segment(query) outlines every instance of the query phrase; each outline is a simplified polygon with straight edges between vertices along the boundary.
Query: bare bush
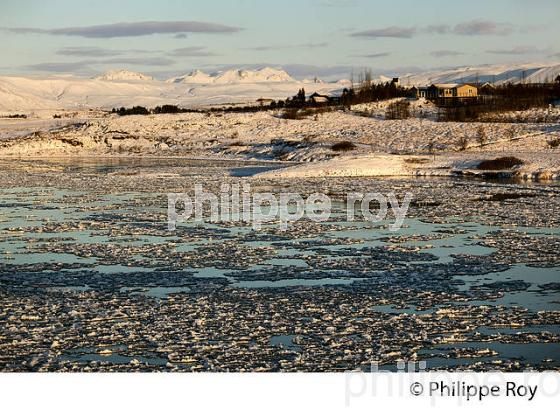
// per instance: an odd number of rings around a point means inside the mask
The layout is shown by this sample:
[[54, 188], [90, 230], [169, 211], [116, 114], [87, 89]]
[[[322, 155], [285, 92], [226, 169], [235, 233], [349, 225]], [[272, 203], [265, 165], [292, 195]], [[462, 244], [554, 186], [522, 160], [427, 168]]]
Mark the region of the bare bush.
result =
[[457, 145], [460, 151], [463, 151], [467, 149], [468, 147], [468, 139], [465, 135], [461, 135], [457, 141]]
[[483, 147], [487, 142], [487, 135], [485, 130], [483, 126], [482, 125], [477, 128], [477, 142], [479, 143], [480, 147]]
[[428, 153], [433, 156], [434, 162], [435, 160], [435, 150], [436, 146], [435, 141], [434, 139], [430, 139], [430, 140], [427, 145]]
[[399, 100], [388, 104], [385, 115], [385, 119], [390, 120], [406, 119], [410, 117], [410, 103], [406, 100]]
[[333, 107], [325, 106], [327, 107], [311, 108], [304, 108], [302, 109], [293, 107], [285, 108], [282, 114], [282, 118], [292, 120], [301, 120], [313, 116], [314, 120], [318, 121], [321, 114], [334, 111], [337, 108]]
[[558, 148], [560, 145], [560, 138], [556, 138], [552, 140], [548, 140], [547, 143], [550, 149]]

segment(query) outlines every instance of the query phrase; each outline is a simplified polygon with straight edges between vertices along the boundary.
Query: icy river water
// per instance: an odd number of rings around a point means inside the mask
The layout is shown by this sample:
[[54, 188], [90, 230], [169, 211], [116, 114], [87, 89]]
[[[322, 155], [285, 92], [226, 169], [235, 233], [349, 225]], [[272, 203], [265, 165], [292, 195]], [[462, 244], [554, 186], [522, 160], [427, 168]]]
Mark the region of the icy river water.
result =
[[[119, 370], [219, 371], [223, 370], [312, 371], [367, 370], [372, 362], [393, 370], [398, 361], [423, 361], [429, 369], [536, 370], [560, 368], [560, 185], [430, 179], [367, 179], [271, 181], [250, 178], [255, 172], [278, 164], [168, 160], [129, 160], [3, 161], [0, 191], [0, 336], [0, 370], [102, 371]], [[294, 190], [303, 196], [318, 191], [333, 197], [334, 212], [326, 222], [298, 221], [284, 231], [274, 222], [257, 231], [244, 222], [182, 222], [175, 231], [167, 230], [167, 192], [191, 192], [197, 182], [213, 193], [223, 183], [249, 182], [258, 192], [282, 192]], [[390, 232], [387, 221], [368, 222], [356, 210], [355, 221], [346, 221], [345, 193], [349, 191], [411, 193], [414, 197], [402, 229]]]

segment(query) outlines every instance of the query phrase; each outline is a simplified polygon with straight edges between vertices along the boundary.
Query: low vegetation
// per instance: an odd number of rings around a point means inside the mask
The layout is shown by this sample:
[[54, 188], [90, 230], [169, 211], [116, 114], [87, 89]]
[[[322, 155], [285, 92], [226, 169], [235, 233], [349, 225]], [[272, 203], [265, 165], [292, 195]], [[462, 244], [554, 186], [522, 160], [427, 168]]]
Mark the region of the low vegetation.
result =
[[458, 149], [461, 151], [465, 151], [468, 147], [468, 138], [464, 135], [462, 135], [458, 138], [457, 143]]
[[27, 115], [25, 114], [13, 114], [9, 115], [1, 116], [0, 118], [18, 119], [26, 119], [27, 117]]
[[335, 108], [333, 107], [306, 108], [301, 109], [299, 108], [291, 107], [289, 108], [285, 108], [282, 112], [281, 116], [283, 119], [296, 120], [301, 120], [313, 116], [316, 121], [318, 120], [318, 115], [335, 110]]
[[424, 164], [430, 161], [428, 160], [430, 159], [418, 157], [413, 157], [411, 158], [405, 158], [404, 161], [405, 163], [410, 164]]
[[507, 156], [505, 157], [500, 157], [495, 159], [489, 160], [484, 160], [478, 164], [477, 169], [482, 170], [498, 170], [511, 169], [512, 167], [521, 165], [524, 163], [521, 159], [511, 156]]
[[122, 107], [121, 108], [117, 110], [118, 109], [113, 108], [112, 112], [117, 114], [121, 116], [130, 115], [146, 115], [150, 114], [150, 111], [144, 107], [140, 106], [133, 106], [132, 108], [128, 108]]
[[385, 115], [385, 119], [390, 120], [397, 120], [406, 119], [410, 117], [410, 104], [406, 99], [402, 99], [391, 103], [387, 106]]
[[486, 144], [488, 139], [487, 136], [486, 132], [483, 126], [479, 126], [477, 129], [477, 142], [479, 143], [480, 147], [482, 147]]
[[556, 148], [560, 147], [560, 138], [555, 138], [555, 139], [547, 141], [548, 146], [553, 149]]
[[349, 141], [342, 141], [332, 145], [331, 148], [332, 150], [337, 152], [342, 151], [350, 151], [355, 149], [356, 145], [353, 143]]

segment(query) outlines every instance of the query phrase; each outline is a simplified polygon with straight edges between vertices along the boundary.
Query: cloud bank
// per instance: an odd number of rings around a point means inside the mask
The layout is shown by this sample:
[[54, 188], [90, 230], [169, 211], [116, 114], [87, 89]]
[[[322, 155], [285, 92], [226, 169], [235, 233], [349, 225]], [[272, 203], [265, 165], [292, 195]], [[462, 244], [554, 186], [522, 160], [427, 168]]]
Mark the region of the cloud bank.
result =
[[101, 38], [134, 37], [156, 34], [210, 33], [233, 33], [241, 31], [241, 28], [219, 24], [193, 21], [145, 21], [131, 23], [123, 22], [111, 24], [99, 25], [80, 27], [71, 27], [50, 29], [46, 29], [19, 27], [14, 28], [4, 27], [3, 30], [11, 33], [26, 34], [31, 33], [70, 36], [76, 36], [88, 38]]
[[446, 24], [430, 25], [423, 27], [403, 27], [393, 26], [384, 28], [367, 30], [353, 33], [349, 35], [353, 37], [378, 38], [387, 37], [408, 39], [420, 33], [445, 35], [450, 34], [465, 36], [502, 36], [510, 34], [516, 31], [522, 30], [522, 28], [517, 28], [511, 24], [482, 20], [473, 20], [468, 22], [462, 23], [452, 26]]

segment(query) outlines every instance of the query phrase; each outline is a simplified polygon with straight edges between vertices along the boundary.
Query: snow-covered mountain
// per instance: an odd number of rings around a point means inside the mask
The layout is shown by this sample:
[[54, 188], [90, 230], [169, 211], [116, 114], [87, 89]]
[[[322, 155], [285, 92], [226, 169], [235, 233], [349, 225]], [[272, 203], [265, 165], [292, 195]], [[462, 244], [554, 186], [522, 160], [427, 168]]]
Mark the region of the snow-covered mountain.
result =
[[[210, 75], [198, 70], [194, 71], [186, 76], [176, 77], [163, 82], [146, 75], [125, 70], [111, 71], [93, 79], [65, 75], [42, 77], [4, 76], [0, 78], [0, 111], [24, 111], [46, 109], [71, 109], [99, 107], [109, 109], [114, 107], [140, 105], [151, 107], [164, 104], [174, 104], [184, 106], [191, 106], [228, 103], [250, 103], [259, 98], [283, 99], [295, 95], [300, 88], [305, 88], [307, 95], [316, 92], [323, 94], [340, 93], [342, 89], [351, 85], [349, 81], [344, 79], [334, 83], [313, 82], [296, 80], [283, 70], [271, 68], [265, 68], [258, 70], [244, 70], [234, 69]], [[488, 66], [467, 67], [400, 76], [401, 85], [427, 85], [433, 83], [494, 82], [498, 83], [511, 82], [542, 82], [555, 79], [560, 73], [560, 63]], [[392, 76], [379, 76], [377, 81], [388, 81]]]
[[165, 81], [168, 83], [201, 84], [228, 84], [251, 83], [278, 82], [292, 82], [296, 81], [284, 70], [267, 67], [258, 70], [238, 69], [232, 69], [214, 74], [210, 75], [200, 70], [195, 70], [187, 75], [172, 78]]
[[[490, 82], [495, 84], [528, 82], [529, 83], [540, 83], [554, 80], [560, 73], [560, 63], [556, 62], [554, 63], [542, 63], [499, 65], [490, 65], [463, 67], [440, 71], [431, 71], [417, 74], [401, 75], [400, 82], [402, 86], [411, 85], [423, 86], [435, 83], [445, 83]], [[378, 79], [381, 81], [386, 81], [387, 77]]]
[[283, 70], [267, 67], [259, 70], [231, 69], [217, 74], [214, 82], [217, 84], [251, 83], [274, 82], [293, 82], [295, 81], [288, 73]]
[[132, 71], [122, 69], [120, 70], [112, 70], [94, 78], [95, 80], [110, 81], [153, 81], [154, 79], [153, 77], [145, 75], [144, 74]]
[[190, 73], [186, 75], [172, 78], [166, 80], [166, 83], [174, 83], [195, 84], [208, 84], [214, 82], [215, 78], [204, 72], [200, 70], [195, 70]]
[[194, 71], [187, 75], [170, 79], [166, 81], [159, 81], [145, 75], [125, 70], [111, 71], [92, 79], [81, 78], [73, 76], [21, 77], [8, 76], [0, 77], [0, 111], [24, 111], [46, 109], [77, 109], [97, 107], [107, 109], [123, 106], [141, 105], [148, 107], [165, 104], [173, 104], [183, 106], [194, 106], [229, 103], [253, 103], [260, 98], [283, 99], [295, 95], [299, 89], [304, 87], [308, 93], [318, 92], [327, 93], [341, 91], [340, 85], [333, 83], [318, 83], [308, 84], [295, 80], [284, 71], [270, 68], [264, 68], [259, 70], [230, 70], [209, 75], [199, 70]]

